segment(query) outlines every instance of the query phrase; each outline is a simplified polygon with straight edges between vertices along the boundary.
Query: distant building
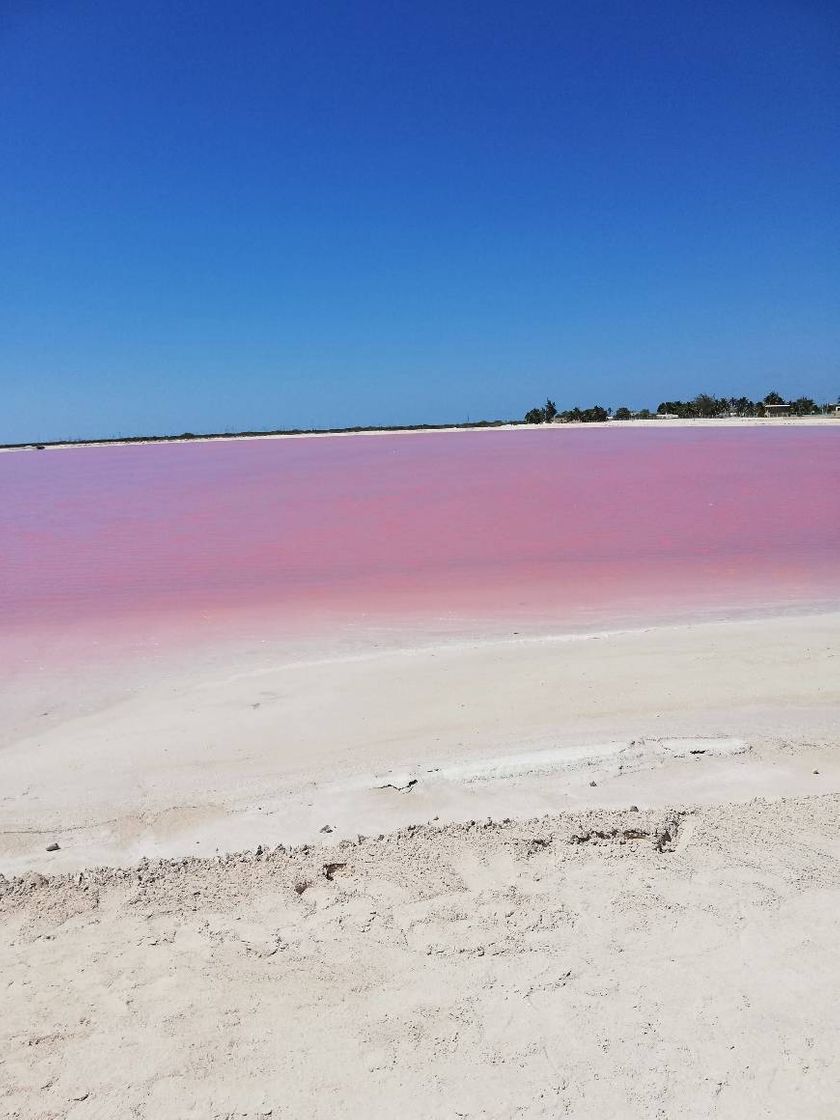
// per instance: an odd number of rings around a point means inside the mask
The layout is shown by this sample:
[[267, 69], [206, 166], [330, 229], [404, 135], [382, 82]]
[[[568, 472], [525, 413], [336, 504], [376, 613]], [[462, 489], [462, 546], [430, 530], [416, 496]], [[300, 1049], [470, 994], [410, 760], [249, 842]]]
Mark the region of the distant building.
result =
[[764, 414], [767, 417], [782, 417], [791, 415], [791, 406], [788, 402], [777, 404], [763, 404]]
[[834, 406], [832, 414], [836, 417], [840, 417], [840, 402]]

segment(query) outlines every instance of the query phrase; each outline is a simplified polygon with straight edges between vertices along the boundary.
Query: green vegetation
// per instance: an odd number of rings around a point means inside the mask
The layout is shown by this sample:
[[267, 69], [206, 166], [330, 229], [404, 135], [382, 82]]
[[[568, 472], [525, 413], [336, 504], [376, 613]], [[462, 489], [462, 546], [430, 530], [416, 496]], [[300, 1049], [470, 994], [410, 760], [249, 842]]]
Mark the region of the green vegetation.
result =
[[691, 419], [726, 417], [761, 417], [773, 413], [767, 406], [785, 406], [793, 416], [805, 416], [834, 413], [835, 404], [818, 405], [812, 398], [803, 397], [787, 402], [774, 389], [760, 401], [753, 401], [746, 397], [716, 397], [711, 394], [701, 393], [689, 401], [674, 400], [660, 402], [655, 413], [647, 409], [632, 411], [624, 405], [612, 411], [597, 405], [584, 409], [577, 407], [559, 412], [552, 401], [548, 400], [545, 406], [529, 409], [524, 418], [525, 423], [536, 424], [557, 421], [567, 423], [584, 422], [598, 422], [608, 420], [650, 419], [668, 417]]
[[674, 415], [683, 418], [708, 418], [721, 416], [760, 417], [767, 414], [767, 406], [788, 406], [791, 414], [800, 416], [815, 415], [832, 411], [833, 405], [818, 406], [813, 399], [804, 397], [788, 402], [775, 390], [768, 393], [761, 401], [755, 402], [746, 397], [718, 398], [708, 394], [700, 394], [691, 401], [666, 401], [659, 404], [657, 411], [660, 415]]
[[552, 400], [547, 399], [544, 406], [531, 409], [526, 414], [524, 418], [524, 423], [533, 424], [548, 423], [553, 422], [558, 415], [558, 411], [555, 404]]
[[545, 406], [529, 410], [524, 417], [524, 422], [530, 424], [539, 424], [558, 420], [562, 422], [589, 422], [606, 421], [610, 415], [607, 409], [597, 405], [587, 409], [574, 408], [560, 413], [552, 401], [548, 400]]

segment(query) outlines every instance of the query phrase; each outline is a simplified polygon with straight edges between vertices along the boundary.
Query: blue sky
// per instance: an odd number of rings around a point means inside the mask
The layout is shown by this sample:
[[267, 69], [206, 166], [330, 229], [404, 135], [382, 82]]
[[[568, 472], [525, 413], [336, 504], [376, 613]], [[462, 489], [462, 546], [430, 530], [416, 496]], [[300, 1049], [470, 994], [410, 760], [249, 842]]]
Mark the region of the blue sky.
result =
[[576, 3], [286, 3], [218, 0], [5, 0], [0, 22], [0, 440], [274, 427], [441, 421], [518, 416], [549, 393], [560, 404], [643, 405], [704, 390], [762, 395], [770, 388], [836, 399], [840, 389], [840, 8], [829, 0], [660, 0]]

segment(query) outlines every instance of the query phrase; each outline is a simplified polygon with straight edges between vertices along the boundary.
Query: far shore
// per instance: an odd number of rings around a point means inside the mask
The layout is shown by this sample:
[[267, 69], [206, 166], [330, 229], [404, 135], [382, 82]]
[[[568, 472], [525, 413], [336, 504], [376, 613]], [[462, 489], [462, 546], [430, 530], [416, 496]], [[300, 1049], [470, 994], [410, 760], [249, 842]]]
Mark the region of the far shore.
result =
[[0, 453], [112, 446], [125, 446], [167, 443], [196, 443], [250, 440], [286, 440], [290, 439], [404, 435], [417, 436], [430, 434], [496, 431], [519, 431], [530, 432], [550, 429], [560, 431], [585, 429], [666, 428], [700, 427], [711, 428], [814, 426], [840, 426], [840, 415], [822, 415], [775, 417], [653, 418], [606, 421], [602, 422], [533, 424], [491, 421], [453, 425], [425, 425], [404, 427], [360, 428], [329, 430], [288, 430], [284, 431], [167, 435], [60, 441], [33, 441], [25, 443], [0, 445]]

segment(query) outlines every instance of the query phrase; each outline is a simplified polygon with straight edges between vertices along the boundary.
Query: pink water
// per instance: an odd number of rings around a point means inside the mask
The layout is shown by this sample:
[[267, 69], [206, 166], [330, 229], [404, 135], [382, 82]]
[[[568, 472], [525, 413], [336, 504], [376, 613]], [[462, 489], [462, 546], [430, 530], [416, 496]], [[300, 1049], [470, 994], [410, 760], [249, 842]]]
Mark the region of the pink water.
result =
[[554, 627], [667, 615], [840, 602], [840, 426], [829, 427], [606, 429], [573, 428], [99, 447], [0, 455], [0, 655], [7, 665], [31, 635], [90, 634], [140, 638], [165, 620], [174, 633], [226, 633], [256, 622], [271, 633], [337, 621], [350, 627], [378, 620], [456, 620], [474, 625], [539, 621]]

